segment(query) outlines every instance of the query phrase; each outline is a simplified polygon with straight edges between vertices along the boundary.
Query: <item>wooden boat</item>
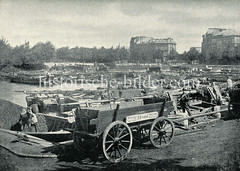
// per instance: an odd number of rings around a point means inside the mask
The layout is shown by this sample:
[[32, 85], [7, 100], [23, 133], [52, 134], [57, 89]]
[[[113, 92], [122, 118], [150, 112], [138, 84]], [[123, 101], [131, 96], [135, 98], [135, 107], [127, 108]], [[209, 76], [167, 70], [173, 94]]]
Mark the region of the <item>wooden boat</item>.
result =
[[45, 150], [48, 148], [51, 148], [55, 145], [52, 143], [39, 138], [20, 132], [12, 131], [0, 128], [0, 138], [1, 136], [0, 142], [0, 146], [10, 151], [16, 155], [22, 157], [41, 158], [57, 158], [57, 155], [52, 153], [53, 152], [49, 151]]
[[12, 77], [10, 80], [11, 82], [16, 83], [31, 84], [38, 85], [39, 83], [39, 78], [24, 77], [20, 76], [14, 76], [16, 77]]
[[17, 83], [25, 84], [38, 85], [45, 85], [47, 86], [52, 84], [52, 81], [45, 81], [45, 78], [41, 78], [41, 80], [39, 77], [35, 76], [29, 76], [25, 75], [23, 76], [19, 75], [17, 76], [13, 76], [9, 77], [10, 81], [10, 82]]

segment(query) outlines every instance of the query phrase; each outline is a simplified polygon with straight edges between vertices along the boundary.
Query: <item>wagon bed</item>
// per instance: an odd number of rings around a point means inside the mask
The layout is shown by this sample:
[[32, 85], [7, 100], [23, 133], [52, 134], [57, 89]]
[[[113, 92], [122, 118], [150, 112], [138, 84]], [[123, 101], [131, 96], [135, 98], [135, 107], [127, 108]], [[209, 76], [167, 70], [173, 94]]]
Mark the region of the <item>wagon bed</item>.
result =
[[[89, 108], [87, 109], [82, 109], [78, 108], [76, 112], [76, 130], [73, 135], [75, 147], [80, 150], [94, 152], [98, 148], [102, 149], [105, 157], [110, 161], [115, 163], [120, 161], [124, 159], [130, 151], [132, 146], [133, 140], [140, 142], [143, 141], [150, 140], [153, 145], [158, 148], [165, 145], [169, 144], [172, 139], [174, 135], [174, 125], [168, 118], [167, 120], [167, 115], [173, 110], [172, 101], [164, 101], [162, 102], [149, 104], [133, 107], [121, 108], [121, 105], [117, 105], [116, 109], [108, 110], [98, 110]], [[157, 134], [160, 131], [162, 135]], [[162, 136], [161, 140], [158, 136]], [[170, 131], [166, 131], [167, 128]]]

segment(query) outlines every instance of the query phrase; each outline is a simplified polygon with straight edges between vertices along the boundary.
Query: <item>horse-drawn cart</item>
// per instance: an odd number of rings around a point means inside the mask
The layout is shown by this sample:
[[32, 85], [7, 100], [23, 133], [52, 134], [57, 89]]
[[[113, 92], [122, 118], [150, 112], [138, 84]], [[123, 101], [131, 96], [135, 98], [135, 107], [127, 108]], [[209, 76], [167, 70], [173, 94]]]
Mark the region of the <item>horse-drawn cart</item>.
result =
[[119, 105], [113, 110], [105, 110], [83, 109], [78, 109], [76, 113], [76, 120], [77, 130], [73, 134], [74, 144], [77, 149], [83, 151], [88, 151], [92, 152], [97, 150], [102, 149], [104, 155], [109, 161], [114, 163], [122, 161], [125, 158], [132, 148], [133, 140], [140, 142], [150, 140], [153, 146], [160, 148], [161, 146], [165, 146], [169, 144], [173, 138], [175, 129], [172, 121], [167, 118], [167, 116], [172, 109], [172, 104], [171, 100], [166, 102], [162, 102], [127, 108], [123, 108]]

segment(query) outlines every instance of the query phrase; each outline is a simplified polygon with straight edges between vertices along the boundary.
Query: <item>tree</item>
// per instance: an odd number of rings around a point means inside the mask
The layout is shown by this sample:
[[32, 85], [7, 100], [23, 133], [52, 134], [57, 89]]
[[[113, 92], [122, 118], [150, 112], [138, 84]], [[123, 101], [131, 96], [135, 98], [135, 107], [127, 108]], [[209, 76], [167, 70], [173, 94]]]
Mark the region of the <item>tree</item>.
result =
[[196, 60], [199, 60], [200, 53], [194, 48], [190, 48], [190, 49], [186, 54], [186, 56], [188, 63], [191, 63]]
[[234, 49], [234, 57], [236, 61], [237, 65], [238, 64], [240, 63], [240, 44], [238, 44]]
[[209, 59], [208, 63], [213, 64], [215, 63], [216, 64], [220, 63], [218, 62], [218, 58], [219, 59], [217, 54], [214, 50], [213, 52], [209, 53]]
[[56, 53], [54, 45], [50, 42], [47, 42], [45, 43], [40, 42], [38, 43], [34, 46], [31, 49], [31, 51], [36, 58], [39, 58], [37, 59], [47, 62], [45, 61], [50, 61], [52, 58], [56, 56]]
[[56, 53], [57, 59], [67, 59], [72, 58], [72, 57], [69, 47], [64, 47], [57, 49]]
[[123, 48], [119, 48], [115, 49], [117, 50], [117, 55], [118, 53], [117, 58], [120, 62], [121, 61], [125, 60], [129, 60], [129, 56], [130, 57], [128, 50], [127, 52], [127, 48], [126, 50], [125, 47], [121, 47]]
[[22, 66], [26, 61], [27, 55], [28, 57], [30, 47], [29, 46], [29, 42], [25, 42], [25, 43], [19, 46], [14, 47], [11, 52], [11, 58], [12, 56], [11, 61], [12, 65], [14, 65], [16, 67], [22, 67]]
[[0, 65], [4, 66], [9, 64], [10, 62], [11, 64], [10, 56], [11, 48], [8, 42], [5, 38], [1, 38], [3, 39], [0, 39]]

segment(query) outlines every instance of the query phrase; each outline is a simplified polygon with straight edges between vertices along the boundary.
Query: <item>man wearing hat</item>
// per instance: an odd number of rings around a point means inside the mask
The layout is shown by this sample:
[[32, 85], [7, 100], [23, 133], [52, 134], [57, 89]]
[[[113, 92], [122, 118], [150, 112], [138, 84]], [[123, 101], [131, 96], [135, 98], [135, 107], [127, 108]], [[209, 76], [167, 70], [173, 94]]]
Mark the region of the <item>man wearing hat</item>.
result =
[[36, 114], [32, 112], [32, 107], [30, 106], [28, 107], [27, 108], [27, 112], [30, 114], [31, 118], [31, 125], [34, 126], [36, 133], [37, 131], [37, 122], [38, 122]]

